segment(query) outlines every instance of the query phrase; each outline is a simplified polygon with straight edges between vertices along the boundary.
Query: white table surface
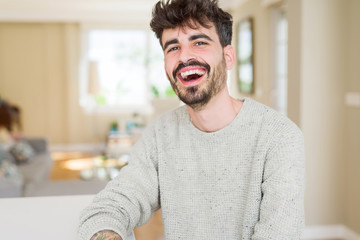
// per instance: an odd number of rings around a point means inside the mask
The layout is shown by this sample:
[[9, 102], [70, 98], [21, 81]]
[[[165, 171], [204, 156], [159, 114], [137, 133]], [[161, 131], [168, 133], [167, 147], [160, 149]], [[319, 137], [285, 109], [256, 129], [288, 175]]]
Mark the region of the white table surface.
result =
[[[26, 240], [30, 239], [43, 240], [67, 240], [76, 239], [76, 233], [80, 212], [93, 200], [93, 195], [81, 195], [77, 196], [67, 196], [45, 197], [13, 198], [6, 198], [0, 199], [0, 239]], [[128, 240], [133, 239], [131, 235]]]

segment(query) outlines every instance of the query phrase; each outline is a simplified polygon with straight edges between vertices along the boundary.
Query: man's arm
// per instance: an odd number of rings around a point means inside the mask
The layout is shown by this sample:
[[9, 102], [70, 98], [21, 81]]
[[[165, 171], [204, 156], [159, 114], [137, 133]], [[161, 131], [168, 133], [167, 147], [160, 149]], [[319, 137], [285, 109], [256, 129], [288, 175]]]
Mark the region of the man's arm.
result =
[[105, 230], [101, 231], [93, 235], [93, 237], [89, 240], [122, 240], [122, 239], [119, 235], [114, 232], [110, 230]]
[[254, 229], [254, 234], [251, 239], [256, 240], [282, 239], [293, 240], [299, 240], [304, 226], [304, 198], [305, 176], [305, 162], [304, 145], [302, 133], [296, 128], [289, 126], [276, 137], [276, 146], [268, 152], [264, 168], [263, 177], [263, 182], [261, 187], [263, 195], [261, 201], [259, 220]]

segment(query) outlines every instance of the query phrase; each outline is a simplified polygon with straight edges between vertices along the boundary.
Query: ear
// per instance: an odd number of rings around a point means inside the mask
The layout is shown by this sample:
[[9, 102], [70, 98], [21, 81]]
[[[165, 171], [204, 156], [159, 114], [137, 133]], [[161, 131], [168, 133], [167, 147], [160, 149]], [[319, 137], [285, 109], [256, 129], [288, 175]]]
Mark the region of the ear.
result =
[[235, 53], [234, 49], [231, 45], [227, 45], [227, 46], [223, 48], [225, 49], [223, 51], [226, 64], [227, 71], [228, 70], [229, 70], [234, 66], [235, 62]]

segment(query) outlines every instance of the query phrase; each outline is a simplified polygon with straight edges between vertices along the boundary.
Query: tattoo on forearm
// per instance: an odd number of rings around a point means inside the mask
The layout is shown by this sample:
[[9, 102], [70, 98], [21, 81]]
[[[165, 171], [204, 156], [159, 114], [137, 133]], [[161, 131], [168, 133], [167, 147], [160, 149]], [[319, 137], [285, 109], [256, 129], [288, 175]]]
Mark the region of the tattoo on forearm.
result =
[[99, 232], [95, 234], [94, 234], [90, 240], [122, 240], [122, 238], [116, 233], [110, 230], [104, 230]]

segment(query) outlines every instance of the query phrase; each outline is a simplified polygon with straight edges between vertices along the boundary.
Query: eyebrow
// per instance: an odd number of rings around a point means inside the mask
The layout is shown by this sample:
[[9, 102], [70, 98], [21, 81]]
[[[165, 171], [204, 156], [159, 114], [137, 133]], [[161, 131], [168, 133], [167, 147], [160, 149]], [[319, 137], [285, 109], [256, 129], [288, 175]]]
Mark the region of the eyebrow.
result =
[[164, 51], [169, 45], [179, 43], [178, 39], [173, 39], [171, 40], [170, 40], [166, 42], [165, 43], [163, 49]]
[[197, 39], [202, 38], [206, 39], [210, 41], [213, 41], [210, 37], [205, 34], [195, 34], [197, 35], [193, 35], [189, 37], [189, 40], [192, 41]]
[[[189, 41], [192, 41], [202, 38], [206, 39], [210, 41], [213, 41], [210, 37], [204, 34], [195, 34], [197, 35], [193, 35], [189, 37]], [[164, 45], [163, 50], [165, 50], [169, 45], [179, 43], [178, 39], [174, 39], [167, 41]]]

